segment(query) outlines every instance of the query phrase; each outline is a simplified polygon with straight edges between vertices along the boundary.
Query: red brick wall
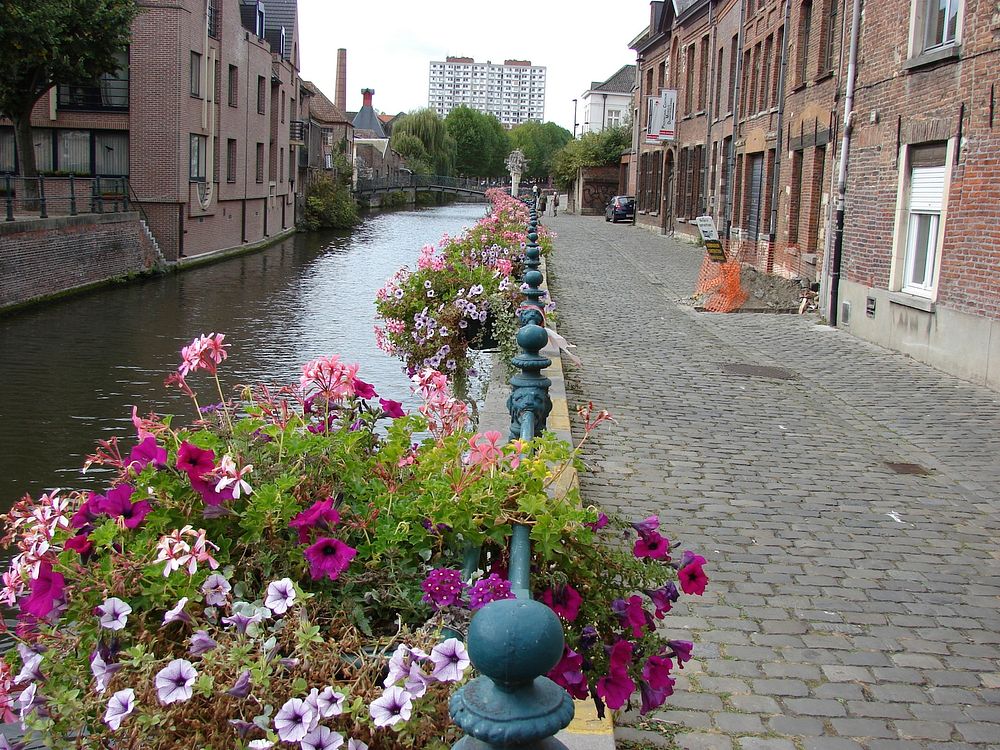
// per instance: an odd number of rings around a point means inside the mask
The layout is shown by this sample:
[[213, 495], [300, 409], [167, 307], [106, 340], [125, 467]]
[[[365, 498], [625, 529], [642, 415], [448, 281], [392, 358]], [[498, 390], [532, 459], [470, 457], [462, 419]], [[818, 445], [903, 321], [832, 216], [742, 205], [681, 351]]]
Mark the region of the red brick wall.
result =
[[60, 292], [120, 276], [150, 270], [157, 261], [155, 251], [141, 227], [138, 212], [21, 221], [0, 224], [0, 308], [28, 301], [33, 298]]
[[889, 289], [898, 187], [903, 165], [898, 157], [901, 146], [952, 139], [954, 164], [950, 177], [936, 303], [961, 312], [1000, 319], [1000, 119], [997, 100], [1000, 77], [1000, 21], [994, 1], [965, 0], [960, 57], [907, 69], [911, 3], [901, 0], [866, 4], [860, 44], [856, 110], [858, 118], [850, 156], [845, 231], [843, 272], [846, 279], [872, 287]]

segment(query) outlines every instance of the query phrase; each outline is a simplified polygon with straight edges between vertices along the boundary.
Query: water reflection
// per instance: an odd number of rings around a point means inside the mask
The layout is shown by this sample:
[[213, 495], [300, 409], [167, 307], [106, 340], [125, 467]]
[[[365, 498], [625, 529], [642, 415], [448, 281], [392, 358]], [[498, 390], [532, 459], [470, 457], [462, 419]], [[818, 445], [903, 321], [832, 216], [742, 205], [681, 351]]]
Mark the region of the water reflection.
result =
[[[224, 331], [233, 348], [221, 374], [226, 385], [253, 382], [284, 383], [297, 379], [300, 364], [312, 357], [337, 353], [347, 360], [361, 362], [360, 376], [377, 386], [380, 395], [413, 405], [409, 384], [397, 360], [378, 351], [372, 333], [375, 291], [402, 263], [414, 264], [420, 247], [472, 224], [483, 215], [483, 205], [462, 204], [439, 208], [374, 216], [353, 233], [298, 235], [267, 250], [173, 276], [105, 290], [0, 318], [0, 509], [5, 509], [20, 495], [56, 486], [93, 486], [100, 477], [80, 477], [79, 468], [98, 437], [131, 436], [130, 405], [138, 404], [141, 412], [178, 413], [185, 422], [193, 413], [186, 399], [162, 385], [164, 377], [177, 366], [179, 348], [199, 332]], [[205, 404], [215, 388], [206, 377], [191, 378]]]

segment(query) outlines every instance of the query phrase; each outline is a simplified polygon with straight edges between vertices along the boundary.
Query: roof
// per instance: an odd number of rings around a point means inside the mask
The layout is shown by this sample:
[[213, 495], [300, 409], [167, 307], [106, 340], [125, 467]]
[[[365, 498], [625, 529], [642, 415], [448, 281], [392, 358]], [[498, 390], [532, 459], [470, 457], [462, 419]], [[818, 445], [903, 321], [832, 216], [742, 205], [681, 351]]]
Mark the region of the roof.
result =
[[386, 137], [382, 123], [376, 114], [372, 106], [366, 105], [361, 108], [353, 120], [353, 125], [356, 130], [362, 130], [371, 131], [374, 135], [370, 137], [382, 138]]
[[[271, 43], [272, 51], [279, 54], [283, 59], [292, 60], [292, 53], [297, 15], [297, 0], [263, 0], [265, 11], [265, 38]], [[283, 26], [285, 30], [285, 49], [279, 49], [280, 43], [280, 30]]]
[[302, 87], [308, 90], [310, 94], [309, 108], [310, 114], [316, 121], [323, 123], [350, 123], [351, 119], [342, 111], [311, 81], [302, 81]]
[[608, 93], [621, 93], [628, 94], [632, 92], [635, 81], [636, 65], [632, 64], [624, 65], [610, 77], [603, 82], [591, 82], [590, 91]]

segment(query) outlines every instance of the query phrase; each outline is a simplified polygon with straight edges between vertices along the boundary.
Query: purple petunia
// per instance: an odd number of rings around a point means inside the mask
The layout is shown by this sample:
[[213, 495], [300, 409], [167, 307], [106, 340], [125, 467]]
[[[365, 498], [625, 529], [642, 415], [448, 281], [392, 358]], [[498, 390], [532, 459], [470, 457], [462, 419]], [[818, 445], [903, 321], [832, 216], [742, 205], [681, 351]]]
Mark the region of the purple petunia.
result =
[[325, 537], [319, 539], [312, 545], [306, 548], [304, 554], [310, 565], [310, 574], [314, 580], [320, 580], [325, 577], [335, 581], [348, 567], [351, 561], [357, 555], [357, 550], [336, 539]]
[[465, 647], [457, 638], [449, 638], [432, 649], [430, 657], [435, 666], [431, 676], [441, 682], [455, 682], [459, 681], [470, 664], [470, 660]]
[[112, 664], [107, 663], [100, 651], [95, 649], [90, 656], [91, 670], [95, 678], [95, 691], [99, 694], [104, 692], [114, 674], [121, 669], [123, 665], [114, 663]]
[[157, 469], [166, 467], [167, 451], [162, 447], [158, 445], [154, 436], [149, 435], [131, 450], [127, 465], [127, 469], [137, 474], [146, 468], [151, 462]]
[[246, 698], [250, 694], [251, 686], [251, 675], [250, 670], [244, 670], [239, 676], [232, 688], [226, 691], [227, 695], [240, 699]]
[[405, 416], [405, 412], [402, 407], [402, 403], [390, 399], [380, 398], [379, 402], [383, 412], [384, 416], [395, 419]]
[[413, 711], [412, 697], [406, 690], [397, 686], [393, 686], [386, 689], [382, 697], [375, 700], [370, 704], [369, 713], [376, 727], [382, 727], [393, 726], [401, 721], [408, 721]]
[[292, 698], [285, 702], [276, 715], [274, 721], [274, 725], [280, 739], [285, 742], [298, 742], [304, 739], [312, 727], [316, 714], [313, 708], [304, 700], [297, 698]]
[[315, 502], [311, 507], [297, 514], [288, 524], [290, 528], [297, 529], [299, 544], [305, 544], [309, 539], [309, 532], [313, 529], [328, 531], [334, 527], [340, 521], [340, 514], [334, 506], [335, 498], [329, 497], [323, 500]]
[[95, 608], [100, 616], [100, 627], [114, 631], [121, 630], [127, 625], [127, 616], [132, 612], [132, 608], [124, 601], [116, 597], [111, 597]]
[[103, 720], [113, 732], [118, 730], [123, 720], [134, 711], [136, 705], [134, 689], [130, 688], [117, 691], [113, 694], [109, 700]]
[[198, 630], [190, 637], [190, 642], [189, 653], [193, 656], [200, 656], [216, 648], [219, 644], [204, 630]]
[[232, 588], [226, 578], [222, 575], [218, 573], [212, 573], [206, 579], [201, 588], [202, 593], [205, 595], [205, 604], [212, 606], [224, 606], [228, 601], [228, 595]]
[[155, 683], [159, 700], [165, 705], [189, 700], [193, 693], [192, 687], [197, 678], [198, 674], [191, 663], [184, 659], [174, 659], [156, 674]]
[[113, 519], [122, 519], [121, 523], [125, 528], [136, 529], [153, 509], [147, 499], [134, 503], [130, 499], [135, 491], [133, 487], [127, 484], [121, 484], [107, 492], [105, 496], [99, 500], [96, 506], [97, 511]]
[[343, 745], [344, 739], [342, 735], [324, 726], [318, 726], [308, 732], [300, 742], [300, 750], [336, 750]]

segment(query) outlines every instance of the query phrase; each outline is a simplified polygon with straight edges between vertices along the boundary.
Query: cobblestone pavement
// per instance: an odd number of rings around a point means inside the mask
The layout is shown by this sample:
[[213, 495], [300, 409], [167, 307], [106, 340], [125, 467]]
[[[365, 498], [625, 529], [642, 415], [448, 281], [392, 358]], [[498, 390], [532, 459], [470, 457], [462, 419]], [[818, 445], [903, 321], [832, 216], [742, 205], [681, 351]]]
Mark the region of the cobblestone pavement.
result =
[[[704, 750], [826, 750], [1000, 746], [1000, 395], [819, 324], [814, 316], [698, 313], [689, 305], [702, 251], [635, 227], [607, 224], [598, 217], [562, 216], [545, 220], [559, 235], [549, 267], [561, 332], [577, 346], [583, 369], [565, 362], [570, 405], [592, 400], [619, 420], [588, 444], [582, 487], [585, 500], [635, 516], [659, 512], [676, 538], [707, 556], [711, 590], [676, 609], [664, 621], [676, 638], [689, 628], [696, 656], [664, 711], [649, 717], [625, 716], [618, 739]], [[730, 362], [792, 369], [793, 380], [735, 376], [723, 370]], [[918, 463], [926, 475], [897, 474], [886, 462]]]

